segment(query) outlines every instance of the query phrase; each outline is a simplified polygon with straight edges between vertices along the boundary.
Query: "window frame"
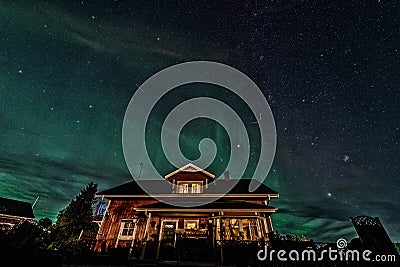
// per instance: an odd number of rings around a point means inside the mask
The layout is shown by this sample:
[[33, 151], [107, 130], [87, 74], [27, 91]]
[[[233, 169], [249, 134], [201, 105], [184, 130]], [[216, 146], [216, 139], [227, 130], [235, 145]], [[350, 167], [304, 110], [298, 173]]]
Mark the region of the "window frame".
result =
[[[134, 238], [136, 223], [131, 219], [122, 219], [121, 221], [120, 230], [118, 235], [118, 239], [121, 240], [130, 240]], [[125, 227], [127, 223], [131, 223], [132, 227]], [[124, 230], [128, 231], [127, 232], [127, 234], [123, 235]], [[129, 232], [132, 231], [132, 232], [130, 235]]]

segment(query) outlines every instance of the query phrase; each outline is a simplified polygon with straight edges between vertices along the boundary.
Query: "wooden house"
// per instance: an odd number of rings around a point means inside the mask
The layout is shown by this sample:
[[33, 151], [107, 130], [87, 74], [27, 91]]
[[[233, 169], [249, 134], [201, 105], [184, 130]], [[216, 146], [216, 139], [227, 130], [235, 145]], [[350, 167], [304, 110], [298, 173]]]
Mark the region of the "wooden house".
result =
[[[190, 163], [165, 176], [167, 184], [156, 196], [149, 196], [140, 185], [150, 186], [158, 184], [161, 180], [151, 180], [131, 181], [97, 193], [99, 200], [94, 219], [99, 225], [95, 250], [106, 253], [116, 249], [125, 249], [130, 257], [141, 258], [167, 258], [171, 255], [176, 255], [176, 251], [179, 245], [177, 240], [184, 240], [199, 247], [215, 248], [223, 242], [253, 242], [268, 241], [269, 235], [273, 230], [271, 216], [277, 209], [269, 205], [270, 199], [280, 195], [276, 192], [262, 183], [253, 193], [248, 190], [251, 179], [231, 179], [227, 172], [223, 179], [216, 179], [214, 175]], [[196, 202], [215, 196], [225, 186], [230, 186], [231, 190], [228, 193], [214, 201], [196, 206]]]
[[10, 229], [14, 226], [27, 220], [34, 220], [35, 218], [33, 211], [33, 207], [31, 203], [26, 202], [7, 198], [0, 197], [0, 230], [4, 231]]

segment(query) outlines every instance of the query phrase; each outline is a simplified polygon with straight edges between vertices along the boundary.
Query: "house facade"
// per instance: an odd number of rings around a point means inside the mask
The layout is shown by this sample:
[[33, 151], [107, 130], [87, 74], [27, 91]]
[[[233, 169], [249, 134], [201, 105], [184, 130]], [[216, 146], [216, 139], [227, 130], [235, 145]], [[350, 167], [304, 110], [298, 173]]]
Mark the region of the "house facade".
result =
[[35, 218], [33, 210], [33, 205], [30, 203], [18, 200], [0, 197], [0, 230], [5, 231], [10, 229], [16, 225], [23, 222], [27, 220], [34, 220]]
[[[99, 201], [94, 217], [99, 226], [94, 250], [106, 253], [116, 249], [125, 250], [129, 257], [140, 259], [152, 258], [159, 259], [172, 258], [183, 243], [186, 248], [192, 247], [209, 248], [212, 252], [226, 242], [265, 242], [269, 240], [269, 235], [273, 230], [271, 215], [278, 210], [270, 205], [270, 199], [279, 197], [278, 193], [265, 185], [260, 183], [256, 190], [249, 193], [250, 179], [230, 179], [228, 172], [223, 179], [216, 179], [214, 175], [190, 163], [165, 176], [165, 181], [153, 180], [132, 181], [97, 193]], [[141, 185], [146, 187], [161, 188], [152, 197], [146, 193]], [[216, 200], [212, 200], [217, 194], [230, 187], [229, 192]], [[167, 186], [160, 187], [161, 182]]]

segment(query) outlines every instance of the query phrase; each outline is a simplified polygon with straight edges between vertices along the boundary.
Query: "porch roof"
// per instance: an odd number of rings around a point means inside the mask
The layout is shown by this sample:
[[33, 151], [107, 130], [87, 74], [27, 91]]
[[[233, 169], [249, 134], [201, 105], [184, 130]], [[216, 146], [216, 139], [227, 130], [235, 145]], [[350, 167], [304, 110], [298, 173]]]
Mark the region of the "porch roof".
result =
[[215, 201], [210, 203], [198, 206], [194, 206], [197, 202], [176, 202], [176, 205], [174, 205], [163, 202], [156, 203], [140, 206], [135, 209], [137, 211], [149, 211], [147, 212], [156, 211], [163, 211], [168, 212], [172, 211], [177, 212], [177, 211], [186, 212], [190, 212], [194, 211], [201, 212], [207, 212], [230, 211], [235, 211], [258, 212], [276, 212], [277, 208], [270, 206], [263, 205], [244, 201]]

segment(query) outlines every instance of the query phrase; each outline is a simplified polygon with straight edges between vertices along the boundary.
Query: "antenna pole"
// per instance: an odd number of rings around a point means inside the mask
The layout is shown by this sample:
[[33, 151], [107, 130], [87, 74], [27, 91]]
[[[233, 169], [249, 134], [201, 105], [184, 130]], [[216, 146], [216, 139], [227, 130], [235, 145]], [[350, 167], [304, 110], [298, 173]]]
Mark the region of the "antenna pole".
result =
[[38, 195], [35, 201], [32, 205], [32, 209], [34, 207], [37, 202], [39, 198], [39, 197]]
[[139, 174], [138, 179], [140, 179], [142, 170], [143, 164], [141, 161], [139, 165], [140, 165], [140, 170]]

